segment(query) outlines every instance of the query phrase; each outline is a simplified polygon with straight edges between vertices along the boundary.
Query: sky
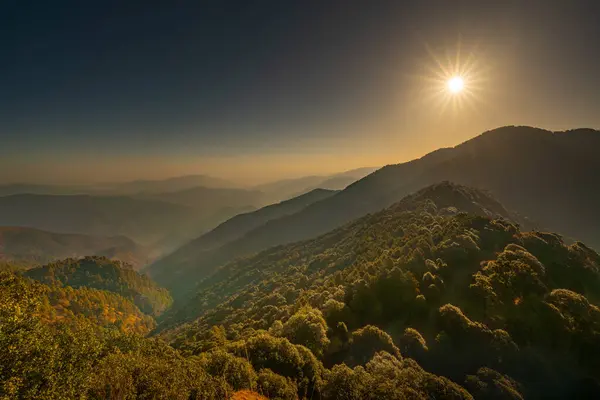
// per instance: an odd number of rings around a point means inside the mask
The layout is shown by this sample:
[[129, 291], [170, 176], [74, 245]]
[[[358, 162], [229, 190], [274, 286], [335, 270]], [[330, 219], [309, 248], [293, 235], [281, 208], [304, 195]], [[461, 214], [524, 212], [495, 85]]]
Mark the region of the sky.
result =
[[[201, 173], [252, 183], [287, 177], [330, 173], [366, 166], [378, 166], [411, 160], [438, 148], [456, 145], [488, 129], [506, 125], [532, 125], [556, 131], [580, 127], [600, 128], [600, 2], [592, 0], [416, 1], [279, 1], [51, 1], [3, 0], [0, 6], [0, 182], [79, 183], [165, 177]], [[465, 91], [452, 97], [446, 89], [446, 80], [456, 73], [464, 77]]]

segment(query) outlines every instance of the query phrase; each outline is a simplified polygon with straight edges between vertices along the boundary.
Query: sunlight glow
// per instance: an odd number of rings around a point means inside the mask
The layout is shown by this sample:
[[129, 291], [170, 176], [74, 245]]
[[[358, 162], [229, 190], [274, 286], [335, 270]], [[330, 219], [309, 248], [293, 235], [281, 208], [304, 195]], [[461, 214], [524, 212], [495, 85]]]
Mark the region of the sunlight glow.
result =
[[432, 111], [437, 111], [441, 115], [451, 114], [458, 117], [465, 108], [477, 112], [479, 107], [486, 103], [483, 91], [489, 91], [489, 84], [490, 70], [483, 62], [482, 52], [478, 48], [477, 43], [471, 44], [465, 49], [460, 37], [455, 47], [450, 47], [434, 49], [424, 42], [424, 46], [429, 58], [421, 61], [423, 73], [415, 76], [421, 86], [422, 98], [425, 106]]
[[455, 76], [448, 80], [447, 85], [450, 92], [456, 94], [462, 91], [464, 87], [464, 81], [462, 77], [458, 76]]

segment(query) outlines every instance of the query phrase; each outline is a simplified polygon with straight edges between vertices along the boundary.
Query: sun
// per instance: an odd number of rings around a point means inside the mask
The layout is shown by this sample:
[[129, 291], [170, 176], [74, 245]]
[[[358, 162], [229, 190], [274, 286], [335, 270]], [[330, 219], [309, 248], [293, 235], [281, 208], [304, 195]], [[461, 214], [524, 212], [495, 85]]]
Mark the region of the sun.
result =
[[444, 115], [448, 110], [451, 114], [458, 115], [459, 111], [467, 108], [473, 111], [480, 112], [479, 107], [486, 105], [484, 94], [490, 90], [489, 83], [491, 76], [490, 66], [486, 63], [483, 51], [478, 49], [478, 44], [475, 42], [465, 47], [460, 37], [455, 48], [449, 47], [434, 49], [424, 42], [427, 58], [419, 60], [421, 73], [414, 76], [419, 85], [420, 101], [431, 110], [439, 111], [439, 115]]
[[460, 76], [454, 76], [447, 81], [447, 85], [448, 89], [451, 93], [456, 94], [460, 93], [464, 88], [464, 79]]

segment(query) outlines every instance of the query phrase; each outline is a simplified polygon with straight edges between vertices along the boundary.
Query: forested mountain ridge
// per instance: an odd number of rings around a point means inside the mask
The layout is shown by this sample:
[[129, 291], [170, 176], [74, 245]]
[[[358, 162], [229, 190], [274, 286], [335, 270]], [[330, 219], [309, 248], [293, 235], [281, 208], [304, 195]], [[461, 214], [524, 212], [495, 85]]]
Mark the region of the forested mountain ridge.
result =
[[[336, 386], [318, 389], [323, 396], [350, 391], [348, 398], [404, 398], [409, 395], [399, 374], [392, 364], [415, 360], [428, 371], [463, 385], [476, 398], [596, 398], [600, 393], [600, 369], [596, 355], [600, 354], [600, 255], [582, 243], [565, 244], [558, 234], [522, 231], [519, 226], [501, 217], [505, 210], [499, 203], [461, 186], [442, 184], [427, 189], [381, 212], [364, 217], [313, 240], [272, 248], [256, 255], [229, 263], [199, 285], [196, 298], [163, 322], [162, 328], [175, 326], [160, 335], [188, 354], [199, 354], [225, 347], [227, 351], [243, 356], [246, 351], [254, 366], [269, 366], [274, 372], [289, 376], [300, 386], [299, 376], [274, 361], [261, 361], [261, 355], [271, 347], [284, 351], [283, 340], [306, 347], [329, 369], [327, 380]], [[373, 386], [375, 372], [369, 362], [383, 356], [390, 369], [382, 375], [396, 377], [388, 389], [378, 383]], [[469, 213], [458, 212], [458, 203], [477, 204]], [[192, 323], [177, 326], [183, 321], [196, 318]]]
[[0, 261], [11, 262], [18, 264], [34, 266], [66, 258], [78, 258], [86, 256], [105, 256], [112, 259], [118, 259], [132, 265], [135, 269], [139, 269], [146, 265], [152, 259], [148, 249], [141, 246], [125, 236], [117, 236], [109, 237], [59, 233], [44, 231], [32, 228], [16, 227], [0, 227]]
[[82, 259], [67, 259], [25, 271], [24, 276], [51, 286], [69, 286], [75, 288], [80, 288], [84, 287], [113, 292], [130, 300], [139, 307], [141, 311], [151, 315], [158, 316], [171, 305], [172, 300], [167, 290], [159, 287], [148, 277], [135, 271], [127, 265], [115, 260], [110, 260], [103, 257], [86, 257]]
[[[429, 207], [441, 215], [452, 215], [462, 212], [474, 215], [511, 220], [515, 223], [521, 222], [520, 217], [508, 211], [498, 202], [486, 193], [475, 189], [447, 182], [443, 182], [425, 188], [405, 198], [390, 207], [375, 214], [365, 216], [317, 238], [281, 246], [277, 246], [259, 253], [254, 256], [244, 257], [224, 265], [213, 274], [204, 279], [195, 290], [197, 297], [189, 299], [185, 304], [177, 304], [169, 311], [160, 328], [177, 325], [195, 318], [235, 293], [237, 286], [226, 290], [222, 288], [215, 291], [217, 298], [210, 300], [206, 299], [207, 289], [213, 285], [229, 284], [236, 281], [233, 277], [240, 272], [239, 266], [251, 265], [256, 260], [264, 260], [275, 261], [279, 258], [287, 258], [286, 254], [293, 254], [300, 258], [302, 254], [311, 254], [307, 249], [312, 250], [315, 244], [320, 251], [328, 253], [327, 245], [336, 245], [338, 241], [354, 245], [339, 249], [328, 258], [339, 256], [338, 262], [344, 264], [353, 257], [354, 253], [369, 244], [359, 243], [357, 237], [362, 235], [361, 230], [371, 229], [374, 219], [387, 224], [386, 218], [396, 218], [403, 213]], [[226, 247], [225, 253], [232, 253], [237, 242], [233, 242]]]
[[144, 313], [130, 300], [114, 292], [96, 289], [83, 286], [78, 288], [64, 285], [46, 285], [32, 280], [23, 284], [33, 285], [41, 298], [41, 304], [39, 310], [39, 316], [44, 323], [57, 324], [55, 323], [76, 324], [78, 320], [85, 320], [99, 327], [116, 328], [123, 332], [144, 335], [148, 334], [156, 325], [154, 318], [150, 315]]
[[[262, 250], [264, 233], [273, 231], [273, 226], [283, 226], [282, 222], [303, 213], [303, 209], [297, 213], [268, 221], [257, 228], [248, 232], [243, 236], [220, 247], [198, 251], [199, 246], [194, 242], [169, 256], [151, 265], [148, 270], [153, 278], [162, 285], [171, 289], [176, 298], [182, 298], [181, 293], [194, 288], [195, 284], [211, 274], [217, 267], [237, 257], [243, 256]], [[507, 210], [499, 203], [484, 192], [462, 187], [445, 182], [424, 189], [404, 199], [401, 204], [405, 206], [426, 198], [441, 204], [449, 204], [449, 207], [462, 207], [464, 211], [480, 214], [488, 212], [522, 223], [527, 221], [521, 217]], [[337, 195], [335, 195], [308, 206], [313, 207], [325, 203]]]
[[552, 132], [530, 127], [503, 127], [482, 134], [453, 148], [440, 149], [416, 160], [400, 164], [383, 167], [329, 198], [313, 204], [294, 214], [270, 221], [245, 235], [220, 254], [201, 252], [195, 259], [187, 258], [183, 262], [163, 265], [164, 273], [155, 274], [157, 281], [175, 291], [179, 288], [188, 288], [190, 274], [203, 278], [221, 264], [233, 258], [226, 255], [242, 256], [277, 245], [315, 237], [363, 215], [383, 209], [425, 186], [446, 180], [487, 190], [505, 206], [543, 227], [588, 243], [598, 249], [600, 240], [595, 224], [600, 218], [600, 209], [594, 205], [600, 203], [600, 189], [590, 185], [600, 174], [600, 158], [595, 156], [600, 149], [600, 132], [588, 128], [563, 132]]

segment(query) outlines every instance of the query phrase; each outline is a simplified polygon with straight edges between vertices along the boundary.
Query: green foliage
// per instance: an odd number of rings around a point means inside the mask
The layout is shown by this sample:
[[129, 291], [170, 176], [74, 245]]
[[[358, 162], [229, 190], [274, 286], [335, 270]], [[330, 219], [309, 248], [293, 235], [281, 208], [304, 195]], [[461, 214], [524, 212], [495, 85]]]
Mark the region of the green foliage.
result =
[[142, 312], [156, 316], [160, 314], [171, 305], [172, 301], [171, 297], [166, 289], [159, 288], [150, 278], [135, 271], [126, 265], [120, 262], [101, 257], [88, 257], [81, 259], [68, 259], [25, 271], [25, 275], [31, 278], [52, 286], [70, 286], [76, 288], [85, 287], [114, 292], [134, 302]]
[[42, 320], [49, 322], [59, 322], [70, 323], [76, 319], [83, 318], [99, 326], [106, 327], [116, 327], [124, 332], [133, 332], [144, 335], [150, 332], [156, 325], [152, 317], [143, 313], [129, 300], [115, 293], [101, 290], [83, 287], [76, 289], [69, 286], [54, 286], [45, 288], [45, 296], [42, 300], [42, 304], [39, 312]]
[[524, 398], [520, 391], [520, 385], [511, 378], [492, 369], [484, 367], [478, 370], [476, 375], [469, 375], [466, 380], [466, 386], [469, 390], [477, 399], [490, 400], [523, 400]]
[[282, 329], [282, 335], [287, 338], [293, 343], [303, 345], [309, 349], [317, 356], [321, 356], [330, 342], [327, 336], [327, 325], [320, 310], [309, 307], [303, 307], [284, 323]]
[[297, 399], [297, 388], [294, 382], [289, 378], [285, 378], [276, 374], [269, 369], [263, 369], [258, 373], [257, 384], [258, 392], [264, 395], [271, 400], [293, 400]]
[[322, 399], [365, 399], [369, 400], [384, 399], [411, 399], [432, 398], [455, 399], [472, 399], [471, 395], [458, 385], [442, 377], [437, 377], [426, 372], [410, 359], [402, 360], [385, 352], [379, 352], [364, 366], [358, 366], [353, 369], [344, 364], [335, 365], [327, 374], [326, 383], [322, 392]]
[[56, 328], [43, 324], [36, 315], [40, 304], [40, 296], [42, 289], [13, 274], [0, 272], [0, 347], [0, 398], [7, 399], [15, 398], [32, 399], [76, 398], [79, 393], [79, 387], [85, 387], [90, 379], [92, 366], [101, 349], [101, 344], [90, 325], [82, 321], [74, 327], [60, 326]]
[[401, 353], [405, 356], [412, 358], [418, 361], [424, 360], [429, 350], [427, 346], [426, 341], [420, 333], [415, 329], [409, 327], [405, 329], [405, 330], [399, 341], [399, 345]]
[[213, 377], [222, 377], [235, 390], [248, 389], [252, 389], [256, 387], [257, 376], [251, 365], [246, 359], [235, 356], [222, 350], [216, 350], [207, 353], [203, 353], [197, 358], [199, 365]]
[[384, 331], [372, 325], [367, 325], [351, 334], [347, 359], [349, 365], [359, 365], [364, 364], [374, 356], [377, 352], [384, 351], [390, 353], [401, 360], [400, 350], [395, 346], [391, 337]]
[[290, 378], [296, 383], [299, 395], [303, 395], [319, 388], [322, 384], [322, 377], [324, 373], [323, 364], [305, 347], [293, 344], [284, 338], [276, 338], [265, 333], [261, 333], [248, 339], [233, 343], [228, 346], [229, 350], [240, 357], [247, 357], [255, 370], [269, 369], [279, 375]]

